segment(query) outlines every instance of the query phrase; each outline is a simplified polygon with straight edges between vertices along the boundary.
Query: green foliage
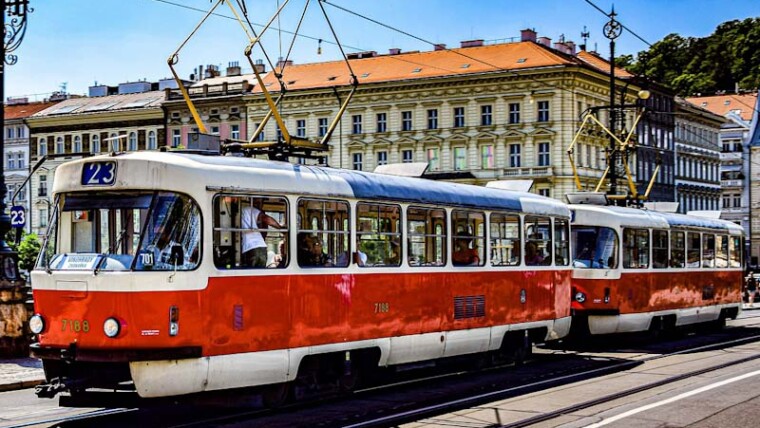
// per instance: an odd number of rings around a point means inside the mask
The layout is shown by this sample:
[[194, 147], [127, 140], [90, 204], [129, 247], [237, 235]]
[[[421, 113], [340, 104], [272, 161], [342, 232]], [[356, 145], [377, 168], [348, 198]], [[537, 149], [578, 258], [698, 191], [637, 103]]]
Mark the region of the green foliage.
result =
[[753, 90], [760, 88], [760, 18], [748, 18], [742, 21], [735, 20], [726, 22], [718, 26], [713, 34], [704, 38], [685, 38], [677, 34], [670, 34], [647, 50], [638, 53], [636, 60], [627, 65], [625, 56], [621, 57], [621, 66], [632, 72], [669, 86], [682, 96], [689, 96], [699, 93], [710, 94], [720, 91], [734, 92], [737, 83], [740, 89]]
[[24, 235], [18, 247], [19, 270], [26, 271], [30, 270], [33, 268], [41, 248], [40, 238], [34, 233]]

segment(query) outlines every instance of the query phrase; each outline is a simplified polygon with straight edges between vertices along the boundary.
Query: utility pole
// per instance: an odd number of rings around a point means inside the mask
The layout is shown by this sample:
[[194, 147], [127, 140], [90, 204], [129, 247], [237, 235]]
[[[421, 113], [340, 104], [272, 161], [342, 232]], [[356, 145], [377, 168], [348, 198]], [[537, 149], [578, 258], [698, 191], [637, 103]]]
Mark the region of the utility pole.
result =
[[[610, 183], [608, 193], [610, 195], [617, 195], [618, 169], [618, 164], [619, 152], [615, 136], [617, 113], [615, 102], [615, 39], [621, 35], [622, 31], [622, 26], [615, 18], [614, 6], [610, 14], [609, 13], [610, 21], [604, 25], [604, 36], [610, 40], [610, 82], [609, 95], [610, 99], [609, 112], [609, 154], [608, 158], [609, 166], [609, 179]], [[616, 199], [613, 199], [613, 203], [617, 204]]]
[[[5, 199], [7, 192], [4, 176], [5, 158], [4, 152], [5, 136], [4, 124], [5, 119], [4, 110], [5, 104], [4, 81], [5, 65], [13, 65], [18, 61], [18, 57], [13, 53], [20, 45], [24, 37], [27, 25], [27, 14], [33, 11], [29, 6], [29, 0], [0, 0], [2, 7], [0, 11], [2, 15], [3, 40], [0, 61], [0, 99], [3, 107], [0, 111], [0, 121], [4, 125], [0, 137], [0, 193], [0, 288], [3, 292], [4, 297], [0, 301], [0, 305], [5, 306], [0, 313], [21, 313], [26, 314], [24, 303], [26, 299], [25, 292], [25, 283], [18, 274], [18, 264], [17, 253], [10, 248], [5, 241], [5, 237], [11, 226], [11, 218], [6, 212]], [[27, 317], [23, 317], [25, 321], [20, 325], [15, 325], [18, 321], [18, 317], [12, 317], [11, 320], [3, 320], [6, 325], [5, 332], [0, 332], [0, 354], [17, 355], [26, 351], [25, 326]], [[6, 22], [6, 15], [10, 19]]]

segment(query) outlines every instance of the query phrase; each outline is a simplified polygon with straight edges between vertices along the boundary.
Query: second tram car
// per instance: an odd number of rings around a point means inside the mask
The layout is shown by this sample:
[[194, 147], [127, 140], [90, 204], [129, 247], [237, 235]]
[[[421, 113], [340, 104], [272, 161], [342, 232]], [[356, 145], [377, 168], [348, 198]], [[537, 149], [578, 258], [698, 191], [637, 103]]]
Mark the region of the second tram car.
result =
[[73, 397], [100, 388], [116, 391], [135, 391], [141, 397], [159, 397], [268, 385], [267, 394], [282, 395], [289, 384], [327, 378], [351, 389], [363, 368], [414, 364], [452, 356], [523, 349], [528, 342], [562, 338], [570, 330], [570, 212], [565, 204], [535, 195], [466, 185], [242, 158], [171, 153], [137, 152], [72, 161], [58, 167], [54, 184], [55, 208], [41, 256], [32, 275], [35, 312], [30, 325], [39, 338], [32, 353], [42, 360], [47, 380], [37, 391], [43, 397], [66, 391]]
[[668, 329], [684, 325], [709, 322], [723, 322], [738, 315], [741, 305], [743, 231], [741, 227], [728, 221], [614, 206], [571, 205], [572, 217], [573, 278], [572, 295], [573, 333], [593, 335]]

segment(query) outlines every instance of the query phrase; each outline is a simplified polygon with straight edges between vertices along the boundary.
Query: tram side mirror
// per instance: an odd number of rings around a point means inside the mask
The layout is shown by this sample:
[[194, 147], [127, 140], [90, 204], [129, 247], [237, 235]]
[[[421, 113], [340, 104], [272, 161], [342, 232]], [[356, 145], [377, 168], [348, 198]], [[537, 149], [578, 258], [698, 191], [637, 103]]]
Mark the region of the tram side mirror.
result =
[[184, 265], [184, 251], [181, 245], [172, 245], [170, 253], [170, 263], [176, 265]]

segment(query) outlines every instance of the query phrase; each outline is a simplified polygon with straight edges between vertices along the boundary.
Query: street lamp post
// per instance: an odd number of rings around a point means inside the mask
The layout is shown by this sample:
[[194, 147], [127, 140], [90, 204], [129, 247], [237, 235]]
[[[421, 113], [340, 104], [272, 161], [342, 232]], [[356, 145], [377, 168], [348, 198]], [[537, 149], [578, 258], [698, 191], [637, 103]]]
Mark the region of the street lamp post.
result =
[[11, 226], [11, 218], [6, 212], [5, 199], [7, 192], [4, 176], [4, 145], [5, 131], [4, 127], [5, 119], [4, 110], [5, 104], [4, 81], [5, 65], [14, 65], [19, 58], [13, 53], [20, 45], [25, 35], [27, 24], [27, 14], [33, 11], [29, 6], [29, 0], [0, 0], [2, 7], [0, 11], [2, 18], [3, 37], [2, 50], [0, 58], [0, 100], [3, 104], [0, 110], [0, 121], [3, 125], [3, 132], [0, 132], [0, 187], [0, 292], [0, 305], [3, 309], [0, 313], [10, 315], [10, 319], [2, 319], [6, 326], [4, 331], [0, 331], [0, 355], [19, 355], [26, 352], [28, 344], [25, 333], [25, 326], [28, 318], [25, 305], [26, 295], [25, 282], [19, 277], [17, 253], [10, 248], [5, 241], [5, 237]]
[[[615, 97], [616, 93], [615, 86], [615, 59], [614, 55], [615, 43], [615, 39], [621, 35], [622, 31], [622, 26], [615, 18], [614, 7], [609, 15], [610, 21], [604, 25], [604, 34], [610, 41], [610, 85], [609, 94], [610, 98], [609, 115], [609, 128], [610, 140], [609, 144], [610, 156], [608, 156], [610, 185], [608, 194], [613, 195], [617, 195], [618, 169], [618, 162], [619, 152], [616, 141], [615, 136], [617, 113], [615, 105]], [[613, 201], [618, 201], [614, 198]]]

